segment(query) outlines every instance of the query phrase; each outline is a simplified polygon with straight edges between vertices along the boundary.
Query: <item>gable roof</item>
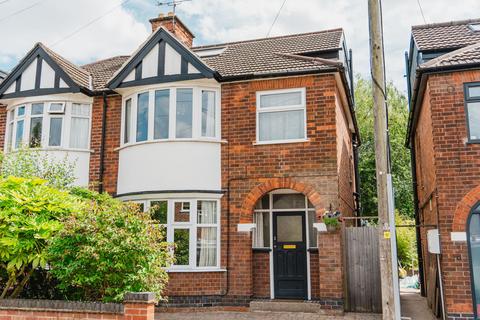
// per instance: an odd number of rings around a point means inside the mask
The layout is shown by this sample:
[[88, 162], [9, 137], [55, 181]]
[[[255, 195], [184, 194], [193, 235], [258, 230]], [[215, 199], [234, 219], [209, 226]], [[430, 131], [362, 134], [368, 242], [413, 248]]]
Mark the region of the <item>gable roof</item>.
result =
[[461, 48], [475, 43], [480, 42], [480, 32], [471, 30], [473, 29], [468, 26], [471, 24], [475, 24], [480, 23], [480, 19], [472, 19], [470, 20], [466, 20], [432, 24], [412, 26], [412, 36], [419, 51], [431, 50], [437, 50]]
[[330, 30], [267, 38], [205, 46], [195, 47], [191, 49], [198, 54], [210, 50], [218, 49], [221, 53], [217, 55], [210, 56], [206, 56], [202, 58], [205, 62], [219, 73], [221, 77], [225, 78], [252, 75], [250, 76], [260, 75], [286, 73], [295, 72], [305, 72], [322, 69], [332, 69], [331, 65], [323, 64], [301, 59], [292, 59], [284, 55], [287, 54], [312, 54], [321, 52], [336, 51], [342, 49], [343, 30], [339, 28]]
[[[203, 78], [212, 78], [216, 73], [203, 61], [164, 27], [160, 27], [147, 38], [147, 39], [124, 63], [121, 68], [117, 70], [106, 84], [111, 90], [120, 87], [133, 86], [145, 84], [175, 81]], [[147, 56], [153, 52], [153, 60], [156, 64], [157, 70], [154, 70], [154, 74], [144, 77], [142, 73], [142, 65]], [[171, 73], [166, 72], [167, 65], [174, 62], [179, 62], [178, 71]], [[167, 46], [173, 50], [172, 54], [177, 56], [177, 58], [167, 62]], [[195, 71], [193, 75], [189, 70], [191, 65]], [[129, 79], [129, 76], [134, 72], [134, 79]], [[158, 45], [158, 50], [155, 49]]]
[[5, 72], [1, 70], [0, 71], [0, 82], [3, 81], [3, 80], [8, 74]]
[[[0, 85], [0, 97], [4, 98], [8, 98], [24, 96], [29, 96], [58, 93], [63, 92], [91, 92], [90, 79], [90, 74], [86, 71], [70, 62], [41, 43], [37, 43], [7, 76]], [[50, 70], [48, 86], [42, 86], [42, 71], [44, 64]], [[22, 81], [29, 81], [28, 87], [23, 88]], [[24, 76], [24, 72], [28, 73], [28, 78]], [[31, 69], [35, 65], [35, 70]]]

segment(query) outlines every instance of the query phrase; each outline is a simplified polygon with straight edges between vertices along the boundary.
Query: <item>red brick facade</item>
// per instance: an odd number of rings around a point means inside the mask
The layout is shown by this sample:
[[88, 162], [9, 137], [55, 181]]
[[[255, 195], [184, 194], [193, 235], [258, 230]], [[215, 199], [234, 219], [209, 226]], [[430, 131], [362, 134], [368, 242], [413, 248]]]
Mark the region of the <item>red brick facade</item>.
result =
[[[315, 207], [319, 221], [324, 210], [330, 207], [340, 210], [346, 215], [352, 215], [354, 208], [354, 169], [352, 153], [352, 137], [347, 126], [346, 115], [340, 98], [337, 81], [333, 74], [327, 74], [221, 84], [222, 138], [226, 143], [222, 144], [222, 189], [225, 193], [221, 201], [221, 268], [228, 271], [210, 272], [185, 272], [171, 273], [167, 294], [172, 306], [195, 305], [201, 297], [210, 297], [214, 301], [247, 301], [253, 297], [270, 298], [269, 253], [253, 252], [251, 233], [237, 233], [237, 224], [242, 223], [252, 223], [254, 205], [265, 194], [276, 189], [292, 189], [304, 194]], [[255, 145], [256, 135], [256, 91], [306, 87], [307, 131], [308, 142], [283, 144]], [[330, 237], [339, 237], [331, 234], [319, 237], [319, 253], [313, 252], [310, 257], [311, 299], [326, 301], [327, 308], [342, 308], [343, 289], [342, 265], [340, 244], [332, 246]], [[104, 190], [115, 194], [118, 166], [118, 148], [120, 140], [121, 96], [107, 96], [106, 137], [104, 171]], [[102, 125], [103, 97], [95, 97], [93, 106], [92, 147], [93, 151], [90, 163], [90, 178], [94, 185], [98, 185], [100, 162], [100, 152]]]
[[[470, 208], [480, 200], [480, 144], [467, 143], [467, 122], [464, 101], [464, 83], [480, 81], [480, 71], [474, 70], [429, 75], [418, 120], [414, 134], [415, 143], [418, 199], [421, 223], [427, 225], [437, 225], [440, 233], [441, 247], [441, 265], [447, 315], [456, 314], [471, 315], [473, 311], [468, 250], [466, 242], [451, 242], [451, 231], [465, 232], [467, 219], [470, 213]], [[428, 253], [425, 236], [427, 228], [422, 228], [422, 249], [424, 261], [424, 273], [427, 285], [432, 281], [429, 271], [436, 263], [434, 255]]]

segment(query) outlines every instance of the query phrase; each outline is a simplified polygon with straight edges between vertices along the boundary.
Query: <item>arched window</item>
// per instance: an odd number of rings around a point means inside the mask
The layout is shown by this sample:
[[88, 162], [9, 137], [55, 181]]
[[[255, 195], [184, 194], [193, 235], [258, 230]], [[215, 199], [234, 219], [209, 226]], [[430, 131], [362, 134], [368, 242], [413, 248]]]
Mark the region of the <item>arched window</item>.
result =
[[480, 203], [478, 203], [471, 212], [470, 216], [467, 223], [468, 244], [470, 260], [472, 284], [472, 292], [474, 307], [476, 318], [480, 312]]

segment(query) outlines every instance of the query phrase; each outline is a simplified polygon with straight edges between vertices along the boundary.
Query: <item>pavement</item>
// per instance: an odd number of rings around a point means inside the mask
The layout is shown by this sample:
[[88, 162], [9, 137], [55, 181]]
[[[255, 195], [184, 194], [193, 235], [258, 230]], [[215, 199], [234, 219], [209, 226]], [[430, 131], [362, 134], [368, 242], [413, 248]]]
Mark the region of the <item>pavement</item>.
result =
[[190, 313], [186, 312], [176, 313], [156, 313], [155, 320], [233, 320], [380, 320], [382, 315], [374, 314], [369, 314], [347, 313], [343, 316], [332, 316], [320, 315], [316, 313], [288, 312], [226, 312], [219, 311], [215, 312], [202, 312]]
[[402, 319], [421, 320], [435, 320], [437, 319], [433, 314], [428, 307], [427, 303], [426, 298], [421, 296], [419, 290], [415, 289], [401, 289], [401, 301]]

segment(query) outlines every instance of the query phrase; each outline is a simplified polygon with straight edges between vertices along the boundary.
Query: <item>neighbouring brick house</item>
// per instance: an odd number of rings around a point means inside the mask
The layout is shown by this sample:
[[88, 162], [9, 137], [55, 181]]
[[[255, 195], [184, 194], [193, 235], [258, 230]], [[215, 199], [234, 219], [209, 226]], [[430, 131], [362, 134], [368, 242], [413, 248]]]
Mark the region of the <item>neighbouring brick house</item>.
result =
[[167, 240], [176, 243], [176, 264], [169, 269], [168, 306], [245, 305], [254, 298], [288, 298], [317, 301], [325, 309], [343, 310], [344, 291], [340, 233], [317, 233], [313, 225], [329, 207], [351, 217], [357, 210], [354, 147], [359, 143], [352, 99], [351, 62], [341, 29], [206, 46], [192, 47], [193, 35], [179, 18], [161, 15], [151, 20], [153, 33], [131, 56], [119, 56], [78, 67], [39, 43], [19, 63], [0, 86], [0, 102], [8, 107], [0, 115], [0, 141], [6, 153], [24, 144], [41, 148], [52, 155], [76, 160], [77, 183], [106, 191], [122, 200], [138, 202], [144, 210], [155, 210], [155, 216], [167, 229]]
[[[420, 225], [421, 246], [420, 263], [423, 279], [423, 292], [436, 313], [442, 312], [442, 292], [444, 300], [444, 311], [449, 319], [472, 319], [478, 317], [480, 309], [480, 249], [479, 245], [480, 227], [480, 99], [480, 19], [418, 26], [412, 27], [412, 39], [408, 62], [411, 111], [408, 130], [408, 143], [413, 153], [417, 221]], [[430, 229], [438, 229], [440, 242], [439, 265], [436, 254], [429, 253], [426, 236]]]

